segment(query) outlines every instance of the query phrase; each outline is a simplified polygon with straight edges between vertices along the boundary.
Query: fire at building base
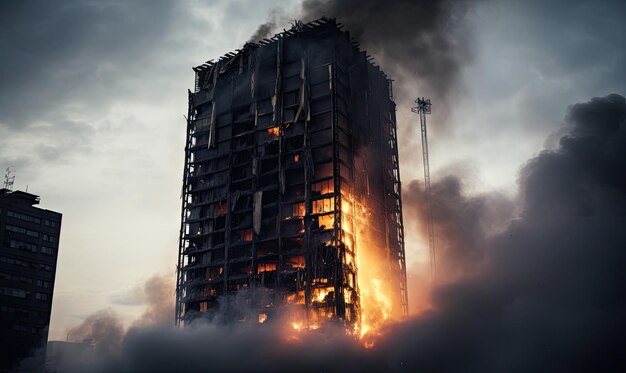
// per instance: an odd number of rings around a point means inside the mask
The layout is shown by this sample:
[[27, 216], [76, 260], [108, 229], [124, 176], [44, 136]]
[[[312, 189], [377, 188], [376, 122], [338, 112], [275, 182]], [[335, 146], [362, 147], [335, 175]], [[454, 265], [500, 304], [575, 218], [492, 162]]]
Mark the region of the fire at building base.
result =
[[323, 18], [308, 24], [295, 22], [292, 28], [269, 39], [247, 44], [240, 50], [194, 68], [196, 78], [194, 92], [189, 92], [189, 99], [177, 283], [176, 323], [180, 326], [188, 325], [198, 318], [213, 317], [218, 306], [226, 310], [224, 322], [241, 321], [265, 323], [288, 318], [294, 329], [314, 329], [329, 321], [341, 323], [355, 335], [363, 337], [390, 319], [397, 319], [408, 313], [401, 192], [394, 103], [391, 81], [335, 20]]

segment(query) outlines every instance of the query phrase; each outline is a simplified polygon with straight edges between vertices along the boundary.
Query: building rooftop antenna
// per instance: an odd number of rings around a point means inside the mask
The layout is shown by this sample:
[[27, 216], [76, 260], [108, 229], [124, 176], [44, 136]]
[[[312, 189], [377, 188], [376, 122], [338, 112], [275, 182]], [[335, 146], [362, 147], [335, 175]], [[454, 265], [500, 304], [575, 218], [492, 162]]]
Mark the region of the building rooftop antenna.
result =
[[6, 170], [4, 180], [4, 189], [6, 189], [10, 191], [12, 191], [14, 182], [15, 180], [15, 170], [10, 167], [7, 167]]
[[426, 115], [431, 113], [431, 109], [432, 105], [430, 99], [426, 99], [422, 97], [414, 101], [418, 105], [412, 108], [411, 111], [419, 114], [420, 120], [421, 136], [423, 155], [423, 161], [424, 175], [425, 189], [427, 201], [427, 229], [429, 244], [431, 278], [434, 279], [436, 271], [436, 259], [435, 240], [432, 211], [432, 201], [430, 177], [429, 162]]

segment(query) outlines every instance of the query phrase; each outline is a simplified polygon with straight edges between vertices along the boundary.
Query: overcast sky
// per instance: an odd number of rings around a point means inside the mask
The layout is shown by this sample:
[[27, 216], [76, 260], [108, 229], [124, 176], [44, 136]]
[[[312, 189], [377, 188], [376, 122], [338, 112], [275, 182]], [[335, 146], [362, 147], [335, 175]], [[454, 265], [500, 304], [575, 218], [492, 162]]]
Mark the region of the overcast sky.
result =
[[[180, 196], [188, 89], [193, 87], [192, 67], [240, 47], [271, 14], [280, 14], [279, 20], [299, 17], [299, 1], [116, 1], [2, 2], [0, 15], [0, 168], [12, 166], [17, 170], [15, 188], [41, 195], [43, 207], [64, 213], [53, 307], [50, 339], [64, 339], [66, 330], [99, 309], [111, 308], [129, 320], [142, 313], [141, 300], [133, 296], [144, 282], [154, 274], [172, 274], [175, 268], [180, 211]], [[626, 94], [624, 5], [619, 2], [482, 2], [459, 3], [464, 9], [458, 16], [466, 37], [457, 39], [466, 53], [447, 108], [434, 101], [431, 122], [431, 166], [434, 179], [452, 169], [462, 169], [470, 191], [495, 190], [514, 196], [519, 166], [546, 146], [546, 137], [560, 128], [568, 105], [611, 93]], [[398, 106], [401, 166], [404, 185], [422, 177], [417, 118], [411, 115], [408, 104]], [[425, 257], [421, 237], [408, 229], [407, 261], [417, 269]], [[414, 87], [400, 90], [399, 104], [412, 100], [414, 95], [430, 96], [418, 78]], [[402, 77], [393, 77], [399, 85]]]

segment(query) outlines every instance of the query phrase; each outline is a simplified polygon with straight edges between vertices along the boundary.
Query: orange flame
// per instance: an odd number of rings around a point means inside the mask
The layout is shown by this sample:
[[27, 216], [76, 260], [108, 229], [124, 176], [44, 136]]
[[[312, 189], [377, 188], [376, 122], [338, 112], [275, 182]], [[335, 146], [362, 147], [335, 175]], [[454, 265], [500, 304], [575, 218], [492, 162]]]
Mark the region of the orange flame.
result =
[[[359, 319], [352, 330], [346, 332], [352, 335], [367, 349], [374, 348], [376, 339], [381, 336], [383, 326], [400, 315], [393, 297], [396, 290], [388, 269], [384, 237], [374, 229], [379, 222], [371, 220], [371, 212], [367, 205], [368, 199], [358, 200], [352, 195], [342, 195], [341, 204], [341, 226], [343, 231], [342, 242], [346, 246], [345, 265], [350, 266], [356, 264], [357, 274], [356, 289], [358, 289]], [[306, 321], [301, 317], [296, 317], [292, 319], [288, 328], [292, 334], [319, 328], [325, 319], [332, 318], [332, 313], [323, 315], [310, 321]], [[311, 302], [319, 304], [328, 301], [328, 297], [333, 295], [334, 287], [313, 287], [311, 294]], [[323, 213], [334, 210], [333, 198], [326, 198], [313, 201], [313, 213]], [[289, 304], [304, 304], [304, 294], [287, 298]], [[357, 301], [348, 294], [344, 294], [346, 303], [351, 303]], [[290, 334], [289, 341], [296, 341], [300, 339]], [[330, 226], [334, 215], [328, 215]], [[320, 221], [327, 215], [320, 215]], [[317, 283], [324, 284], [323, 278]]]
[[279, 127], [270, 127], [272, 128], [268, 128], [267, 131], [268, 135], [275, 136], [277, 137], [280, 136], [280, 132]]
[[364, 344], [365, 348], [372, 348], [374, 344], [372, 337], [379, 335], [381, 326], [392, 319], [393, 304], [390, 295], [394, 289], [391, 284], [385, 281], [386, 275], [384, 248], [377, 245], [384, 245], [384, 243], [377, 243], [371, 235], [370, 224], [374, 224], [370, 220], [370, 210], [361, 201], [356, 201], [352, 195], [342, 197], [342, 209], [344, 220], [342, 226], [346, 232], [350, 233], [354, 236], [353, 243], [349, 239], [343, 242], [348, 246], [354, 245], [358, 273], [357, 278], [357, 284], [360, 296], [360, 321], [355, 327], [355, 334]]

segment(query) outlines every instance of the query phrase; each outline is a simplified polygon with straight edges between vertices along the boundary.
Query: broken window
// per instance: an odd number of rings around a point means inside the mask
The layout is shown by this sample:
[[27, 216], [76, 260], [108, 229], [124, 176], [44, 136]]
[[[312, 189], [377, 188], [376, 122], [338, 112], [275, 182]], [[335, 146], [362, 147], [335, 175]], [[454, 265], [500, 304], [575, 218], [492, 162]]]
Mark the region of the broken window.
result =
[[283, 77], [283, 90], [286, 91], [290, 91], [298, 89], [302, 84], [302, 81], [299, 75], [293, 75], [295, 76], [287, 77], [288, 78]]
[[299, 98], [300, 94], [298, 89], [294, 91], [285, 93], [283, 97], [283, 106], [285, 107], [294, 106], [299, 104]]
[[315, 214], [320, 214], [328, 212], [334, 211], [334, 199], [332, 198], [324, 198], [326, 199], [316, 200], [312, 201], [312, 213]]
[[280, 130], [278, 126], [274, 126], [276, 127], [271, 127], [267, 129], [268, 136], [269, 135], [273, 137], [277, 137], [280, 136]]
[[312, 294], [313, 302], [316, 302], [323, 303], [327, 301], [331, 301], [331, 303], [334, 296], [334, 288], [332, 287], [322, 287], [320, 288], [316, 288], [312, 289]]
[[303, 290], [298, 291], [298, 292], [287, 295], [286, 299], [287, 303], [296, 304], [304, 304], [305, 302], [305, 297], [304, 290]]
[[249, 177], [252, 176], [252, 169], [251, 164], [247, 164], [242, 166], [237, 167], [233, 167], [232, 172], [232, 177], [233, 181], [244, 179]]
[[225, 227], [225, 216], [221, 215], [223, 216], [216, 217], [214, 220], [214, 230], [218, 230], [226, 228]]
[[260, 84], [259, 85], [257, 89], [257, 97], [262, 98], [267, 98], [273, 95], [275, 91], [275, 83], [274, 81], [270, 81], [266, 83]]
[[223, 141], [229, 139], [231, 139], [230, 138], [232, 134], [232, 128], [231, 126], [227, 126], [225, 127], [219, 128], [217, 131], [217, 141]]
[[[254, 135], [252, 132], [251, 134], [239, 136], [235, 138], [235, 145], [236, 149], [239, 149], [247, 147], [254, 146], [255, 142]], [[223, 150], [228, 152], [228, 149]]]
[[[219, 127], [229, 125], [232, 123], [232, 113], [228, 112], [227, 112], [223, 114], [222, 114], [217, 117], [217, 126]], [[227, 110], [231, 108], [229, 107], [228, 107]], [[224, 112], [222, 111], [217, 111], [220, 112]]]
[[210, 127], [210, 117], [206, 118], [202, 118], [194, 121], [194, 131], [196, 132], [206, 130]]
[[295, 256], [290, 258], [287, 258], [286, 262], [288, 263], [291, 268], [305, 268], [305, 260], [304, 256], [300, 255], [299, 256]]
[[318, 217], [318, 225], [320, 229], [330, 229], [334, 227], [334, 215], [333, 213], [325, 215], [322, 215]]
[[267, 156], [278, 155], [279, 151], [279, 140], [275, 140], [265, 144], [265, 155]]
[[213, 215], [216, 216], [221, 216], [226, 214], [228, 210], [228, 205], [226, 201], [222, 201], [218, 203], [213, 205]]
[[299, 184], [297, 185], [289, 186], [286, 190], [284, 199], [287, 201], [296, 199], [300, 199], [304, 197], [304, 184]]
[[252, 148], [247, 150], [235, 152], [233, 154], [233, 164], [236, 166], [241, 165], [247, 163], [252, 159], [253, 153]]
[[297, 136], [287, 139], [286, 144], [287, 151], [292, 151], [299, 150], [303, 147], [304, 143], [304, 136], [300, 135], [301, 136]]
[[329, 179], [321, 181], [315, 183], [311, 185], [311, 189], [312, 193], [313, 196], [322, 195], [333, 193], [334, 189], [334, 186], [333, 179]]
[[330, 110], [331, 106], [331, 101], [330, 96], [324, 96], [324, 97], [317, 99], [312, 100], [310, 109], [312, 114], [316, 114], [325, 112]]
[[312, 133], [310, 139], [312, 149], [323, 145], [331, 144], [333, 139], [333, 134], [330, 128], [326, 130], [320, 131]]
[[310, 70], [309, 73], [309, 80], [311, 85], [319, 84], [320, 83], [324, 82], [328, 82], [329, 78], [328, 67], [326, 66], [322, 66]]
[[239, 231], [240, 239], [242, 241], [252, 241], [252, 229], [245, 229]]
[[321, 179], [324, 178], [332, 177], [333, 175], [333, 163], [331, 162], [325, 162], [327, 163], [317, 164], [315, 165], [314, 174], [315, 178]]
[[291, 109], [285, 109], [283, 113], [283, 122], [288, 123], [294, 122], [296, 111], [295, 107]]
[[257, 272], [259, 273], [272, 271], [276, 271], [277, 267], [277, 264], [275, 263], [259, 263], [258, 266]]
[[330, 145], [319, 147], [312, 150], [312, 156], [315, 163], [318, 163], [331, 160], [333, 156], [333, 147], [331, 143]]
[[295, 169], [290, 169], [286, 170], [285, 175], [286, 181], [288, 186], [299, 184], [304, 182], [304, 172], [302, 168], [299, 168]]
[[223, 266], [219, 265], [221, 266], [216, 266], [208, 267], [207, 270], [206, 274], [207, 276], [207, 280], [211, 280], [216, 278], [222, 275], [223, 271]]
[[289, 219], [283, 222], [281, 226], [281, 233], [284, 235], [295, 235], [299, 234], [304, 233], [304, 223], [302, 218], [292, 218], [294, 219]]
[[299, 203], [296, 203], [292, 205], [292, 216], [295, 217], [300, 217], [304, 216], [306, 212], [305, 203], [303, 202]]
[[272, 117], [271, 113], [269, 114], [259, 115], [257, 118], [257, 126], [262, 129], [270, 127], [272, 123]]
[[332, 120], [331, 113], [322, 113], [324, 114], [314, 115], [312, 116], [310, 126], [312, 131], [319, 130], [326, 128], [330, 128], [332, 125]]
[[274, 157], [270, 158], [261, 160], [261, 172], [262, 174], [266, 174], [278, 170], [278, 159]]

